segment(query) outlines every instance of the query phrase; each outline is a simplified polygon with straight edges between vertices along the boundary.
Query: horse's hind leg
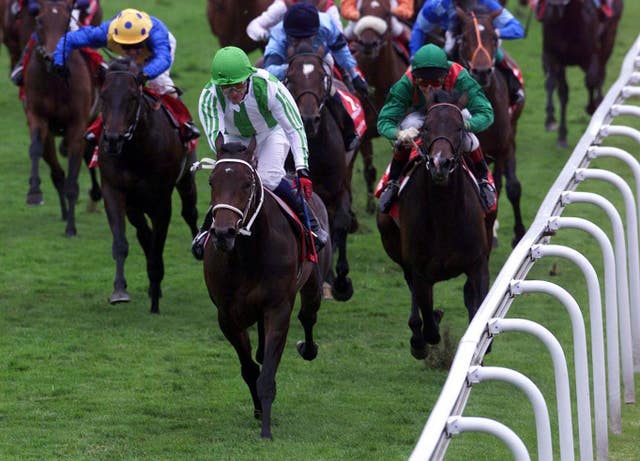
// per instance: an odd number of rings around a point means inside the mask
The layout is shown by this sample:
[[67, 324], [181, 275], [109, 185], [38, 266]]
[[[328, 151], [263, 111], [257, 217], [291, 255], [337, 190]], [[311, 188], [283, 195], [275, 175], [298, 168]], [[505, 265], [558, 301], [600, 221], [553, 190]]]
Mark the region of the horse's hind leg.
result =
[[195, 174], [189, 171], [189, 167], [196, 161], [195, 151], [188, 155], [185, 170], [181, 176], [176, 186], [180, 196], [182, 205], [181, 211], [181, 215], [191, 230], [192, 238], [197, 234], [198, 230], [197, 219], [198, 221], [197, 202], [197, 191], [194, 178]]
[[584, 110], [588, 113], [586, 114], [592, 115], [602, 101], [602, 87], [604, 80], [604, 67], [600, 62], [599, 55], [595, 52], [585, 73], [585, 84], [588, 94], [588, 103]]
[[302, 325], [304, 330], [305, 337], [304, 341], [299, 341], [296, 346], [298, 353], [306, 360], [312, 360], [316, 358], [318, 350], [318, 345], [314, 342], [313, 335], [313, 328], [317, 320], [317, 314], [320, 307], [322, 295], [322, 280], [316, 266], [309, 279], [300, 291], [301, 297], [301, 307], [298, 314], [298, 318]]
[[84, 147], [84, 142], [81, 138], [69, 146], [68, 169], [64, 189], [68, 207], [67, 225], [65, 232], [67, 236], [74, 236], [77, 234], [75, 220], [75, 208], [79, 194], [79, 183], [78, 181], [80, 168], [82, 160], [82, 151]]
[[543, 53], [543, 66], [545, 77], [546, 99], [546, 104], [545, 111], [546, 109], [545, 129], [548, 131], [555, 131], [557, 128], [557, 122], [555, 116], [555, 109], [553, 99], [553, 95], [556, 85], [556, 77], [551, 68], [551, 64], [548, 62], [549, 58]]
[[376, 211], [376, 204], [374, 196], [374, 185], [377, 178], [377, 172], [373, 162], [373, 150], [372, 143], [370, 138], [366, 138], [362, 143], [360, 147], [360, 151], [362, 155], [363, 165], [363, 173], [367, 191], [367, 198], [366, 209], [367, 213], [372, 214]]
[[526, 231], [523, 221], [520, 205], [521, 193], [521, 184], [516, 174], [516, 158], [514, 154], [507, 159], [505, 172], [506, 180], [506, 188], [507, 196], [512, 206], [514, 217], [514, 237], [512, 241], [512, 248], [516, 245], [524, 235]]
[[336, 265], [336, 276], [333, 281], [332, 290], [332, 294], [335, 299], [339, 301], [347, 301], [353, 296], [353, 288], [351, 280], [348, 276], [349, 270], [349, 266], [347, 258], [347, 235], [350, 224], [351, 217], [349, 212], [350, 208], [347, 191], [343, 191], [342, 198], [337, 207], [332, 224], [332, 243], [334, 243], [338, 253], [338, 257]]
[[411, 310], [408, 324], [412, 332], [410, 343], [411, 353], [413, 357], [419, 360], [426, 358], [428, 353], [427, 344], [436, 344], [440, 342], [439, 325], [438, 325], [441, 315], [435, 316], [433, 312], [433, 291], [432, 286], [423, 281], [417, 283], [406, 270], [405, 273], [405, 279], [410, 289], [411, 295]]
[[561, 68], [558, 74], [558, 94], [560, 106], [560, 123], [558, 131], [558, 135], [557, 146], [564, 148], [568, 147], [567, 140], [567, 136], [566, 113], [569, 96], [569, 87], [566, 78], [566, 73], [565, 68]]

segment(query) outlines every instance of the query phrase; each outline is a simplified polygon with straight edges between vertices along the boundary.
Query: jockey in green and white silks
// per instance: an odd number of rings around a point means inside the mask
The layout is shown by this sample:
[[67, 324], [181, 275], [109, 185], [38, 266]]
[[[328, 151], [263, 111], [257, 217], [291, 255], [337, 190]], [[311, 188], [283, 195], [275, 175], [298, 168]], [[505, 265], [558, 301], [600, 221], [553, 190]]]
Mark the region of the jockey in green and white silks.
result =
[[[219, 50], [214, 57], [211, 68], [211, 79], [202, 90], [199, 101], [199, 114], [201, 123], [212, 151], [216, 154], [215, 139], [221, 132], [226, 142], [239, 142], [247, 146], [252, 137], [256, 137], [256, 148], [254, 156], [257, 161], [257, 172], [264, 186], [283, 199], [305, 224], [305, 204], [301, 201], [302, 197], [309, 199], [312, 193], [312, 184], [308, 168], [308, 144], [302, 120], [294, 99], [285, 86], [274, 76], [265, 70], [253, 68], [245, 52], [237, 47], [229, 46]], [[285, 160], [291, 150], [299, 183], [304, 194], [299, 197], [294, 193], [290, 181], [285, 178]], [[210, 211], [200, 232], [195, 238], [192, 247], [196, 259], [202, 259], [207, 234], [212, 222]], [[311, 231], [314, 235], [317, 250], [325, 245], [329, 236], [308, 208]]]

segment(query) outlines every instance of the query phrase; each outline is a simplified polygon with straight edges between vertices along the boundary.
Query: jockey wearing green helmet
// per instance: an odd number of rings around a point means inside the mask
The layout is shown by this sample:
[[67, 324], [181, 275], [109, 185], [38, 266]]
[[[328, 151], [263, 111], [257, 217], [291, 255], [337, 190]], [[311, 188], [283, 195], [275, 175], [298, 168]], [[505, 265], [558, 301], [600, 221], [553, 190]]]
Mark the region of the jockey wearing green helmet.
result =
[[[468, 101], [465, 108], [465, 134], [461, 150], [466, 153], [474, 168], [474, 173], [479, 182], [481, 194], [485, 205], [489, 211], [496, 207], [496, 195], [492, 177], [485, 161], [477, 138], [474, 133], [485, 131], [493, 122], [494, 115], [492, 107], [480, 86], [461, 65], [448, 61], [444, 50], [432, 43], [421, 47], [414, 55], [411, 67], [391, 88], [378, 117], [377, 126], [379, 134], [392, 141], [411, 144], [419, 134], [419, 130], [415, 127], [399, 130], [400, 123], [408, 112], [425, 112], [429, 93], [436, 90], [455, 91], [462, 95], [466, 93]], [[408, 159], [394, 155], [389, 168], [388, 181], [380, 195], [379, 210], [384, 213], [388, 213], [396, 199], [399, 189], [398, 180]]]
[[[257, 161], [257, 172], [264, 186], [283, 199], [305, 224], [305, 206], [292, 188], [290, 181], [286, 179], [284, 166], [288, 153], [292, 153], [298, 179], [304, 197], [308, 200], [312, 193], [312, 184], [308, 168], [308, 148], [306, 135], [300, 114], [294, 99], [282, 82], [265, 70], [253, 67], [244, 51], [230, 45], [217, 51], [211, 65], [211, 78], [202, 91], [199, 100], [199, 113], [202, 126], [211, 149], [216, 154], [215, 142], [219, 133], [223, 134], [225, 142], [240, 142], [246, 146], [254, 136], [257, 145], [254, 156]], [[198, 259], [202, 259], [204, 252], [204, 244], [212, 223], [211, 208], [202, 227], [192, 244], [193, 255]], [[309, 213], [310, 229], [315, 238], [316, 250], [322, 248], [328, 240], [328, 234], [320, 225], [310, 208], [306, 207]]]

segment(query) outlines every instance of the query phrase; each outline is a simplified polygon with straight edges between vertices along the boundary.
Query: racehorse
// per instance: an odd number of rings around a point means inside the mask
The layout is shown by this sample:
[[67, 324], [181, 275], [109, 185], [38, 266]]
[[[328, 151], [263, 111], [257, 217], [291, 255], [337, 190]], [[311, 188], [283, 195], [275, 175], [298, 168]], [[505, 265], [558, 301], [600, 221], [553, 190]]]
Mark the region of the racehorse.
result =
[[[235, 349], [241, 364], [241, 374], [250, 391], [254, 406], [254, 416], [261, 421], [261, 438], [271, 438], [271, 411], [276, 392], [275, 376], [285, 345], [297, 291], [301, 296], [301, 305], [298, 317], [304, 329], [305, 339], [297, 344], [297, 351], [306, 360], [313, 360], [317, 355], [318, 347], [313, 338], [313, 331], [322, 297], [322, 283], [331, 265], [331, 246], [329, 242], [317, 255], [318, 263], [312, 263], [302, 255], [302, 242], [278, 204], [274, 195], [264, 188], [256, 171], [256, 162], [254, 158], [255, 138], [246, 147], [240, 143], [224, 143], [221, 133], [216, 140], [217, 161], [208, 163], [214, 165], [209, 179], [213, 217], [210, 239], [206, 243], [204, 255], [204, 276], [210, 297], [218, 310], [218, 322], [223, 333]], [[327, 214], [319, 197], [315, 193], [309, 203], [323, 226], [327, 227]], [[258, 344], [255, 362], [251, 356], [251, 345], [247, 328], [257, 323]]]
[[[345, 301], [349, 300], [353, 293], [352, 282], [348, 276], [349, 268], [347, 257], [347, 235], [351, 225], [351, 173], [354, 156], [347, 156], [338, 124], [327, 103], [333, 92], [338, 90], [339, 83], [332, 78], [331, 70], [323, 59], [324, 52], [322, 48], [316, 51], [305, 41], [301, 41], [296, 47], [288, 49], [289, 63], [284, 82], [296, 101], [303, 121], [308, 142], [310, 171], [315, 189], [327, 208], [329, 219], [331, 239], [338, 254], [334, 275], [329, 279], [332, 295], [336, 300]], [[347, 90], [342, 84], [340, 91]]]
[[271, 0], [208, 0], [206, 12], [211, 31], [218, 39], [220, 47], [224, 47], [232, 45], [240, 48], [248, 53], [259, 48], [261, 44], [250, 39], [246, 33], [246, 29], [249, 22], [262, 13], [272, 2]]
[[[547, 94], [545, 127], [548, 131], [558, 129], [558, 147], [567, 147], [566, 107], [568, 101], [569, 89], [566, 78], [566, 67], [577, 65], [585, 72], [585, 83], [588, 93], [588, 103], [585, 109], [588, 114], [592, 114], [603, 99], [602, 88], [605, 77], [606, 65], [612, 51], [623, 6], [623, 0], [614, 0], [612, 5], [613, 17], [601, 19], [592, 0], [545, 0], [542, 22], [543, 26], [543, 48], [542, 61], [545, 74], [545, 86]], [[556, 121], [553, 94], [557, 85], [560, 105], [560, 125]]]
[[502, 177], [505, 176], [507, 196], [512, 206], [514, 217], [514, 235], [511, 246], [515, 246], [526, 232], [520, 208], [521, 184], [516, 174], [516, 131], [518, 119], [523, 109], [522, 104], [511, 114], [509, 92], [505, 76], [494, 66], [498, 43], [492, 20], [499, 14], [500, 10], [490, 14], [475, 12], [466, 13], [458, 7], [457, 11], [460, 27], [460, 38], [458, 42], [458, 55], [461, 62], [469, 71], [471, 76], [482, 86], [485, 94], [492, 105], [494, 113], [494, 122], [489, 128], [477, 135], [484, 153], [495, 160], [493, 172], [496, 189], [499, 196], [502, 186]]
[[[38, 205], [43, 203], [43, 196], [40, 187], [39, 162], [42, 157], [51, 168], [51, 176], [59, 197], [63, 220], [67, 221], [65, 232], [67, 236], [76, 236], [75, 207], [78, 197], [78, 179], [81, 160], [90, 154], [83, 135], [92, 115], [97, 98], [96, 90], [89, 65], [79, 51], [73, 51], [68, 58], [64, 74], [57, 73], [52, 66], [51, 56], [59, 40], [67, 30], [72, 6], [66, 2], [47, 1], [42, 4], [36, 20], [36, 44], [24, 72], [24, 107], [27, 117], [31, 141], [29, 151], [31, 166], [27, 204]], [[63, 135], [60, 149], [61, 153], [68, 156], [67, 178], [57, 158], [54, 142], [55, 135]], [[91, 197], [99, 199], [99, 188], [93, 171]]]
[[[103, 128], [99, 143], [99, 162], [105, 207], [113, 238], [112, 253], [116, 267], [113, 293], [109, 299], [112, 304], [129, 301], [124, 273], [125, 260], [128, 254], [128, 243], [125, 233], [125, 214], [136, 230], [137, 238], [145, 254], [151, 304], [150, 313], [159, 313], [159, 299], [161, 295], [161, 284], [164, 274], [163, 252], [172, 210], [171, 196], [175, 186], [178, 190], [182, 203], [181, 214], [191, 231], [193, 238], [197, 232], [196, 188], [193, 175], [184, 166], [195, 161], [195, 152], [187, 154], [178, 133], [157, 99], [147, 93], [137, 79], [139, 67], [127, 57], [110, 62], [100, 94], [102, 106]], [[152, 227], [147, 222], [148, 217]]]
[[[410, 343], [412, 355], [417, 359], [426, 358], [428, 351], [427, 344], [436, 344], [440, 342], [439, 323], [443, 312], [433, 310], [433, 284], [465, 273], [467, 278], [464, 288], [464, 301], [470, 321], [488, 292], [489, 284], [489, 270], [488, 261], [491, 248], [491, 234], [495, 213], [486, 216], [477, 188], [465, 167], [460, 147], [464, 133], [464, 122], [461, 110], [465, 96], [456, 101], [457, 97], [442, 91], [434, 95], [433, 103], [428, 109], [421, 132], [421, 144], [409, 178], [398, 198], [399, 226], [390, 214], [377, 213], [377, 223], [384, 249], [391, 259], [401, 267], [411, 294], [411, 311], [408, 324], [412, 332]], [[411, 149], [412, 147], [397, 143], [395, 149]]]
[[[367, 131], [361, 142], [359, 149], [362, 154], [364, 169], [364, 176], [367, 189], [367, 212], [371, 213], [375, 212], [375, 200], [373, 194], [377, 173], [373, 163], [373, 152], [372, 139], [379, 136], [376, 127], [378, 114], [392, 85], [398, 81], [406, 70], [409, 63], [402, 56], [390, 34], [391, 28], [390, 22], [392, 18], [390, 0], [363, 0], [359, 7], [360, 18], [354, 27], [355, 40], [350, 45], [359, 67], [373, 91], [372, 95], [360, 95], [366, 115]], [[384, 72], [379, 71], [384, 68]]]

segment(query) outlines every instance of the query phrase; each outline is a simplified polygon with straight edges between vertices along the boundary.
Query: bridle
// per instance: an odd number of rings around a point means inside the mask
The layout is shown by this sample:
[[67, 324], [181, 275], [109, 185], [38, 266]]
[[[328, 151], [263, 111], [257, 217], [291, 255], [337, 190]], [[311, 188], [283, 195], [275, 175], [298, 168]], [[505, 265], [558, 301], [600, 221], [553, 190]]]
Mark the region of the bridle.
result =
[[202, 169], [207, 169], [212, 170], [211, 176], [217, 167], [223, 164], [237, 164], [248, 168], [251, 176], [251, 190], [246, 204], [243, 209], [237, 207], [226, 203], [220, 203], [213, 206], [211, 210], [213, 220], [211, 226], [213, 230], [215, 223], [215, 215], [218, 210], [223, 209], [228, 210], [234, 213], [239, 217], [235, 225], [239, 235], [251, 236], [251, 228], [261, 209], [264, 201], [264, 188], [260, 177], [253, 166], [249, 162], [239, 159], [221, 159], [216, 161], [209, 158], [205, 158], [193, 164], [190, 171], [196, 171]]
[[296, 54], [288, 59], [289, 66], [285, 78], [283, 82], [289, 90], [289, 76], [292, 65], [298, 58], [311, 57], [317, 61], [322, 71], [323, 88], [324, 92], [322, 95], [312, 89], [305, 89], [296, 94], [292, 94], [296, 103], [299, 103], [299, 101], [304, 95], [311, 94], [316, 101], [318, 108], [318, 112], [321, 112], [325, 105], [327, 99], [331, 93], [333, 83], [332, 82], [332, 78], [325, 68], [325, 63], [322, 57], [315, 53], [307, 52]]
[[[142, 86], [138, 84], [137, 77], [132, 72], [128, 71], [115, 70], [113, 71], [108, 71], [106, 76], [115, 74], [126, 75], [132, 78], [135, 84], [138, 89], [137, 106], [136, 113], [134, 119], [130, 124], [123, 134], [120, 135], [124, 140], [129, 141], [131, 140], [139, 122], [141, 114], [143, 91]], [[104, 89], [108, 88], [112, 83], [108, 85], [105, 83]], [[104, 116], [102, 120], [103, 129], [105, 128], [104, 123]]]
[[[71, 20], [71, 6], [66, 3], [58, 1], [45, 1], [40, 7], [40, 12], [36, 18], [36, 45], [35, 49], [38, 54], [47, 61], [51, 61], [51, 55], [46, 50], [46, 45], [43, 41], [43, 37], [41, 35], [42, 31], [40, 18], [45, 11], [45, 8], [51, 7], [50, 13], [56, 15], [59, 13], [57, 6], [67, 11], [67, 24], [61, 34], [66, 42], [66, 33], [69, 29], [69, 25]], [[66, 43], [63, 49], [66, 51]], [[66, 62], [66, 56], [64, 56], [64, 62]], [[50, 11], [46, 10], [47, 14]]]
[[473, 12], [469, 12], [473, 23], [474, 31], [475, 36], [477, 44], [471, 55], [471, 59], [467, 60], [460, 54], [460, 59], [466, 61], [462, 64], [467, 68], [471, 68], [471, 64], [475, 62], [477, 57], [481, 54], [484, 54], [487, 58], [489, 62], [493, 63], [493, 58], [491, 54], [483, 44], [481, 35], [480, 26], [476, 14]]
[[[434, 145], [437, 141], [444, 141], [450, 146], [453, 153], [453, 164], [449, 169], [449, 173], [453, 172], [456, 169], [460, 162], [461, 154], [462, 136], [464, 135], [463, 124], [463, 119], [462, 112], [458, 106], [450, 103], [436, 103], [429, 108], [425, 120], [425, 124], [428, 119], [428, 114], [437, 108], [448, 107], [454, 108], [459, 116], [458, 131], [459, 135], [455, 141], [457, 141], [454, 145], [454, 140], [453, 140], [446, 136], [437, 136], [431, 140], [428, 144], [423, 143], [424, 148], [420, 147], [418, 151], [425, 162], [425, 166], [428, 171], [431, 171], [434, 166], [433, 158], [429, 155]], [[424, 135], [422, 140], [426, 140]]]

